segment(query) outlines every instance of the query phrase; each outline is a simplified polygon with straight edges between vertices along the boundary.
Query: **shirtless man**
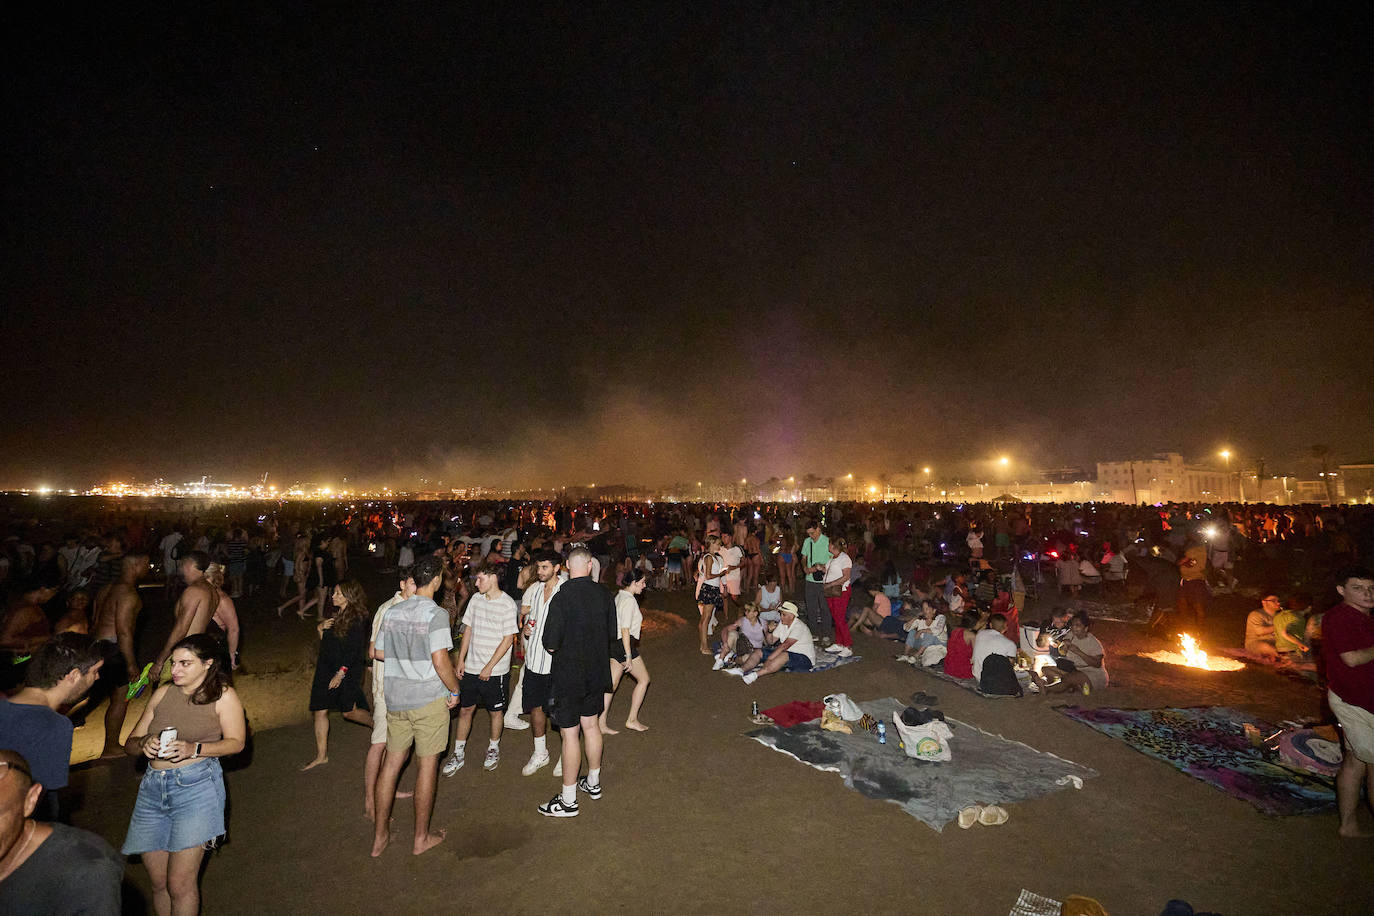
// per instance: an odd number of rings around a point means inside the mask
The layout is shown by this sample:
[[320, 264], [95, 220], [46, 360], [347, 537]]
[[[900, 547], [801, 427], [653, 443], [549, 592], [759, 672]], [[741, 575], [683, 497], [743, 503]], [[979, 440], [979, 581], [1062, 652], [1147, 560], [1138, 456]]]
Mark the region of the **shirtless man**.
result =
[[208, 553], [195, 549], [184, 556], [180, 564], [180, 571], [186, 586], [177, 603], [173, 628], [163, 648], [154, 661], [149, 678], [149, 689], [155, 688], [162, 679], [163, 669], [177, 643], [187, 636], [205, 633], [218, 605], [219, 591], [217, 585], [207, 580], [206, 573], [213, 564]]
[[0, 649], [6, 649], [17, 655], [26, 655], [34, 651], [52, 636], [51, 626], [44, 610], [44, 605], [56, 596], [60, 585], [55, 568], [36, 572], [33, 578], [19, 585], [17, 597], [5, 613], [0, 616]]
[[119, 757], [125, 755], [120, 738], [128, 706], [128, 687], [138, 675], [134, 646], [135, 621], [143, 606], [138, 591], [138, 583], [148, 571], [148, 557], [131, 552], [123, 557], [119, 580], [103, 587], [97, 594], [92, 632], [104, 658], [99, 681], [91, 693], [91, 704], [98, 704], [106, 695], [110, 699], [104, 718], [105, 736], [101, 757]]

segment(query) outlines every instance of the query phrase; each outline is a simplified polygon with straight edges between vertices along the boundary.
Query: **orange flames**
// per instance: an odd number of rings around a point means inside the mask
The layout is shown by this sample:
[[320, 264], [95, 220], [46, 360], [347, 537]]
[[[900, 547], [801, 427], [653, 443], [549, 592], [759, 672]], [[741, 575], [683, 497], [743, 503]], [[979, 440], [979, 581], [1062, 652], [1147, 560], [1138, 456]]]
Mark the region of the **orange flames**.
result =
[[1143, 656], [1158, 662], [1215, 671], [1231, 671], [1240, 670], [1245, 667], [1244, 663], [1233, 659], [1212, 657], [1202, 650], [1193, 636], [1185, 633], [1179, 634], [1183, 652], [1165, 651], [1142, 653]]

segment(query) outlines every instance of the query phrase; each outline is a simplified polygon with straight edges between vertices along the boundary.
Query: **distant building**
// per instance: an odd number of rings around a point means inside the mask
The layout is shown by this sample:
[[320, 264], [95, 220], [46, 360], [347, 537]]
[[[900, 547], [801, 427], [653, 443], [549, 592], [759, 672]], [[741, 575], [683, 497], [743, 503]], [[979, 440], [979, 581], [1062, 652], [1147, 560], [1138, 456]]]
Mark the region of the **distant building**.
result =
[[1338, 483], [1341, 488], [1344, 501], [1354, 503], [1374, 503], [1374, 462], [1363, 462], [1338, 465]]
[[1231, 501], [1243, 495], [1237, 489], [1238, 480], [1225, 470], [1208, 465], [1186, 463], [1180, 453], [1166, 452], [1149, 459], [1097, 463], [1097, 491], [1110, 494], [1110, 501], [1139, 504], [1151, 504], [1165, 502], [1206, 502]]
[[1082, 466], [1063, 466], [1059, 467], [1039, 469], [1038, 475], [1045, 482], [1056, 484], [1075, 484], [1089, 480], [1090, 476]]

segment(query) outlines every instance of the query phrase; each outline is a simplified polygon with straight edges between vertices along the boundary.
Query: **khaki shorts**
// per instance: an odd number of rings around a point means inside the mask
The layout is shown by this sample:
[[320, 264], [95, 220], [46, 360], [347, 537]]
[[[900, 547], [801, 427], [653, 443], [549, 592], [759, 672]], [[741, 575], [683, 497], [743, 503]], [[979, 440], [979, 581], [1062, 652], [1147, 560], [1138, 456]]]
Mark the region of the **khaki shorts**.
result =
[[1328, 701], [1342, 727], [1346, 748], [1364, 763], [1374, 765], [1374, 713], [1362, 708], [1345, 702], [1332, 691], [1328, 690]]
[[413, 743], [417, 757], [434, 756], [442, 753], [447, 747], [450, 715], [444, 698], [439, 698], [420, 708], [399, 712], [388, 710], [386, 714], [387, 728], [386, 744], [388, 753], [394, 754], [405, 753]]

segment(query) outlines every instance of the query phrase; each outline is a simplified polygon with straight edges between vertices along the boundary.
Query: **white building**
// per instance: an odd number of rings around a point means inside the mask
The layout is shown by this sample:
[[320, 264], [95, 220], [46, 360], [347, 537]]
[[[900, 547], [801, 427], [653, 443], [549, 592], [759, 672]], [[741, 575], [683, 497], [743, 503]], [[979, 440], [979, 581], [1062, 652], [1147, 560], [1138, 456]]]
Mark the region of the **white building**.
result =
[[1097, 463], [1097, 489], [1101, 492], [1108, 492], [1112, 501], [1139, 504], [1151, 504], [1165, 502], [1205, 502], [1230, 501], [1238, 497], [1235, 479], [1226, 470], [1206, 465], [1185, 463], [1181, 453], [1166, 452], [1149, 459]]

